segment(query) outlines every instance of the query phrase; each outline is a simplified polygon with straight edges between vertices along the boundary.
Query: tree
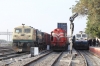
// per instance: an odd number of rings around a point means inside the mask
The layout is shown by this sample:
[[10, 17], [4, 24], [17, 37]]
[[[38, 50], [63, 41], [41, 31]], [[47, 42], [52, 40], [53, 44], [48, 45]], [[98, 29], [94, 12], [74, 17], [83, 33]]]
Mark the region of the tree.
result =
[[85, 32], [88, 34], [89, 34], [94, 37], [96, 37], [96, 36], [100, 38], [100, 22], [99, 24], [100, 18], [100, 0], [95, 0], [97, 1], [93, 0], [79, 0], [76, 5], [72, 7], [72, 13], [79, 13], [80, 16], [86, 16], [87, 14], [87, 24]]

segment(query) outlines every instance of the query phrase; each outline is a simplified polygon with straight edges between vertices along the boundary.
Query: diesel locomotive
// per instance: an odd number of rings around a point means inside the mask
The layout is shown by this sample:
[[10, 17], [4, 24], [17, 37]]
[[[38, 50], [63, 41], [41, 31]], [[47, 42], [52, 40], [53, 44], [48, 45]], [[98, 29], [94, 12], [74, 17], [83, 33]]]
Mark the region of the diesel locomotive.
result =
[[74, 41], [73, 39], [74, 43], [73, 41], [73, 47], [76, 49], [84, 49], [88, 50], [89, 49], [88, 38], [87, 34], [82, 31], [79, 32], [79, 33], [74, 36]]
[[51, 48], [52, 50], [56, 50], [61, 51], [62, 50], [66, 50], [68, 46], [68, 42], [67, 35], [66, 31], [60, 28], [56, 28], [58, 29], [54, 29], [51, 33]]
[[50, 45], [50, 40], [47, 39], [50, 39], [50, 34], [43, 32], [41, 32], [41, 31], [30, 26], [26, 26], [25, 24], [21, 24], [23, 25], [14, 28], [13, 33], [13, 42], [12, 46], [14, 51], [17, 52], [25, 52], [30, 51], [30, 48], [33, 47], [39, 47], [39, 50], [46, 49], [46, 46], [47, 44]]

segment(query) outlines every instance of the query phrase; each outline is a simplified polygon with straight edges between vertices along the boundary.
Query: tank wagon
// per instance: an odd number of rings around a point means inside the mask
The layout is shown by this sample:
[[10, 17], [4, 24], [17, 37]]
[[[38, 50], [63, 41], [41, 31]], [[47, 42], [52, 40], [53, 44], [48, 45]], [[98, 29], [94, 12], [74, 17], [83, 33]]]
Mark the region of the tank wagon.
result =
[[[34, 28], [30, 26], [26, 26], [25, 24], [21, 24], [23, 25], [14, 28], [13, 33], [13, 48], [15, 52], [25, 52], [30, 51], [30, 48], [33, 47], [39, 47], [39, 50], [46, 49], [46, 45], [49, 44], [51, 44], [47, 42], [47, 40], [44, 40], [47, 39], [51, 38], [50, 37], [49, 38], [50, 34], [42, 32], [37, 29]], [[46, 35], [48, 36], [45, 36]], [[49, 41], [51, 40], [48, 40]]]
[[74, 47], [76, 49], [87, 49], [88, 51], [89, 47], [87, 34], [82, 31], [79, 32], [79, 33], [75, 35], [74, 40], [73, 48]]
[[51, 33], [51, 49], [54, 50], [66, 50], [68, 46], [67, 35], [65, 31], [66, 30], [64, 30], [60, 28], [56, 28], [58, 29], [54, 29]]

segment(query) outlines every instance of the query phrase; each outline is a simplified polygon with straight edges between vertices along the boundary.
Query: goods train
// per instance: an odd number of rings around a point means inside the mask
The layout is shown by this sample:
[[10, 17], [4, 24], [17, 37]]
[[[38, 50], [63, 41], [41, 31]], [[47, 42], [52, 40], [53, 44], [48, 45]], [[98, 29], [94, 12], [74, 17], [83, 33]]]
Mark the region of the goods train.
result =
[[54, 29], [51, 33], [51, 49], [54, 50], [58, 50], [58, 51], [62, 50], [66, 50], [68, 46], [68, 42], [67, 35], [66, 31], [60, 28], [56, 28], [58, 29]]
[[51, 45], [50, 44], [50, 34], [43, 32], [39, 31], [39, 30], [34, 28], [30, 26], [25, 26], [25, 24], [21, 24], [23, 25], [14, 28], [13, 35], [13, 46], [12, 46], [14, 50], [14, 51], [19, 52], [25, 52], [30, 51], [30, 48], [33, 47], [39, 47], [39, 50], [46, 49], [47, 44]]
[[73, 42], [74, 40], [73, 44], [74, 42], [73, 47], [76, 49], [87, 49], [88, 51], [89, 47], [87, 34], [82, 31], [79, 32], [79, 33], [74, 36], [74, 38]]

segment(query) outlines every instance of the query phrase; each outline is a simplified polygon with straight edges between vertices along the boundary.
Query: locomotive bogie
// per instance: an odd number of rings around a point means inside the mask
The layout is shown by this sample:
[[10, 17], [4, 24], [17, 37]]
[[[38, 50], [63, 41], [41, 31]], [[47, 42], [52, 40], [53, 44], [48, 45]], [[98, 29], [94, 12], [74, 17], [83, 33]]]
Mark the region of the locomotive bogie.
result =
[[89, 48], [88, 42], [75, 42], [74, 48], [77, 49], [84, 49], [88, 50]]

